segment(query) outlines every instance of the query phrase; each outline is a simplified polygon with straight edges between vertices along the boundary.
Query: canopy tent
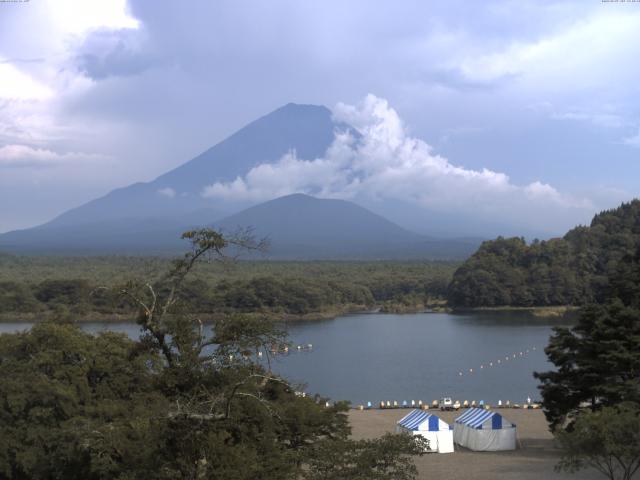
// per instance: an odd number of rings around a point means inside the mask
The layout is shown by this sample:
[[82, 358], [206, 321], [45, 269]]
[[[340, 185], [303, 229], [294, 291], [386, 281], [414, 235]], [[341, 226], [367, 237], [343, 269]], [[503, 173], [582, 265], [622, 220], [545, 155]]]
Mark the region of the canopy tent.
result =
[[442, 453], [449, 453], [454, 451], [453, 440], [453, 432], [451, 427], [437, 416], [426, 411], [419, 410], [415, 409], [397, 422], [396, 432], [401, 433], [407, 433], [413, 435], [420, 435], [429, 441], [429, 449], [426, 451]]
[[455, 443], [459, 445], [475, 451], [489, 451], [512, 450], [516, 449], [516, 426], [505, 419], [499, 413], [478, 408], [471, 408], [455, 420], [454, 430], [453, 435]]

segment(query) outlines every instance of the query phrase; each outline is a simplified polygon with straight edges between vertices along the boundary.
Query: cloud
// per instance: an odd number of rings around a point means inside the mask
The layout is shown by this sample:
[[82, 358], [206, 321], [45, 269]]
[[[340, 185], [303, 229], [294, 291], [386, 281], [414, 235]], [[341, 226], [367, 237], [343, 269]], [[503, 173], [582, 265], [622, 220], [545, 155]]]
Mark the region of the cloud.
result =
[[0, 168], [5, 167], [39, 168], [50, 167], [72, 163], [99, 160], [103, 160], [108, 157], [101, 155], [76, 152], [58, 153], [48, 149], [36, 148], [25, 145], [12, 144], [0, 147]]
[[[617, 120], [637, 125], [637, 99], [640, 10], [579, 0], [541, 2], [537, 0], [468, 2], [425, 2], [409, 0], [372, 5], [366, 0], [310, 2], [280, 1], [258, 4], [243, 0], [193, 1], [187, 9], [180, 2], [167, 2], [160, 8], [146, 0], [43, 0], [3, 10], [0, 22], [0, 112], [0, 144], [36, 145], [54, 152], [106, 152], [118, 163], [88, 168], [58, 168], [55, 185], [64, 184], [68, 202], [60, 202], [60, 191], [38, 186], [49, 195], [46, 203], [63, 209], [132, 182], [147, 181], [187, 161], [260, 116], [289, 102], [334, 105], [339, 99], [353, 103], [367, 91], [374, 91], [393, 102], [413, 134], [430, 142], [454, 166], [465, 165], [465, 170], [509, 173], [508, 184], [521, 190], [538, 178], [562, 192], [594, 189], [600, 184], [625, 188], [636, 195], [640, 164], [620, 139], [630, 131], [595, 131], [594, 127]], [[32, 202], [33, 188], [27, 169], [15, 169], [5, 173], [4, 184], [22, 182], [11, 199], [20, 206], [22, 222], [31, 217], [25, 206], [30, 203], [40, 222], [42, 202]], [[548, 121], [555, 111], [581, 116], [602, 113], [613, 117], [571, 122]], [[482, 127], [482, 135], [455, 135], [461, 125]], [[527, 105], [554, 105], [543, 112], [527, 109]], [[249, 186], [247, 196], [265, 197], [257, 188]], [[96, 191], [79, 190], [91, 184]], [[321, 163], [312, 168], [329, 168]]]
[[0, 95], [0, 99], [31, 100], [44, 100], [53, 96], [53, 91], [45, 85], [39, 82], [10, 63], [0, 63]]
[[568, 120], [588, 122], [596, 126], [608, 128], [620, 128], [628, 126], [629, 122], [618, 114], [602, 113], [576, 112], [566, 112], [564, 113], [553, 113], [552, 118], [560, 120]]
[[101, 29], [86, 37], [82, 45], [78, 48], [75, 60], [78, 70], [92, 79], [101, 80], [114, 76], [128, 76], [138, 74], [160, 62], [157, 55], [145, 52], [143, 47], [147, 40], [144, 32], [129, 29], [123, 30], [111, 30]]
[[[640, 53], [640, 46], [637, 41], [637, 32], [640, 25], [640, 12], [598, 9], [578, 19], [556, 32], [526, 41], [516, 40], [499, 49], [478, 55], [469, 56], [457, 61], [455, 65], [469, 81], [490, 82], [509, 77], [529, 88], [534, 88], [539, 91], [564, 92], [591, 91], [604, 88], [616, 91], [615, 83], [620, 85], [637, 77], [638, 67], [624, 62], [623, 58], [632, 58]], [[615, 77], [610, 76], [615, 71]]]
[[640, 127], [637, 134], [623, 139], [623, 143], [630, 146], [635, 147], [639, 147], [640, 149]]
[[497, 213], [504, 218], [516, 218], [526, 212], [537, 212], [537, 221], [554, 214], [550, 210], [592, 209], [593, 205], [586, 199], [578, 199], [561, 193], [552, 186], [538, 181], [522, 186], [514, 184], [506, 174], [485, 168], [477, 170], [455, 165], [433, 151], [432, 147], [422, 140], [410, 136], [398, 114], [385, 100], [369, 94], [358, 106], [339, 104], [333, 113], [336, 119], [350, 124], [357, 129], [361, 136], [356, 138], [348, 132], [336, 132], [334, 141], [323, 158], [309, 159], [298, 158], [295, 152], [290, 152], [274, 164], [261, 164], [252, 169], [245, 175], [227, 183], [215, 183], [205, 188], [202, 194], [205, 198], [222, 199], [230, 201], [261, 201], [292, 193], [306, 193], [322, 197], [367, 200], [396, 200], [433, 210], [444, 212], [470, 212], [480, 210], [486, 214]]
[[167, 198], [171, 199], [175, 198], [176, 194], [176, 192], [173, 188], [169, 187], [168, 187], [157, 190], [158, 194]]
[[135, 29], [139, 27], [139, 21], [130, 15], [127, 9], [127, 0], [111, 0], [107, 2], [99, 0], [56, 0], [54, 5], [48, 11], [52, 22], [65, 32], [78, 35], [97, 29]]

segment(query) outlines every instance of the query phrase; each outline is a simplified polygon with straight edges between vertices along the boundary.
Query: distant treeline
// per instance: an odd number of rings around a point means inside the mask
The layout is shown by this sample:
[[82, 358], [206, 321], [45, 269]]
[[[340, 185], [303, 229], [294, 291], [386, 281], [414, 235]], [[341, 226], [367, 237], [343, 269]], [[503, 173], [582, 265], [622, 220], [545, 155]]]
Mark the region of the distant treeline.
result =
[[[188, 300], [185, 306], [189, 311], [203, 313], [259, 312], [296, 315], [339, 312], [350, 309], [378, 307], [391, 311], [423, 307], [430, 301], [444, 298], [456, 264], [443, 262], [239, 262], [229, 267], [219, 264], [201, 265], [193, 279], [185, 283], [182, 297]], [[75, 258], [20, 257], [2, 256], [0, 260], [0, 313], [7, 317], [13, 313], [22, 314], [38, 313], [80, 316], [94, 314], [127, 314], [134, 311], [134, 306], [118, 294], [117, 286], [130, 279], [156, 284], [168, 266], [168, 260], [159, 258], [152, 259], [119, 257]]]
[[590, 225], [577, 227], [569, 231], [564, 237], [527, 244], [523, 238], [499, 238], [495, 240], [484, 242], [476, 253], [465, 262], [455, 273], [448, 292], [448, 303], [455, 307], [540, 306], [563, 305], [581, 305], [601, 299], [606, 292], [608, 279], [617, 269], [621, 260], [634, 255], [640, 244], [640, 200], [634, 200], [615, 209], [601, 212], [594, 217]]

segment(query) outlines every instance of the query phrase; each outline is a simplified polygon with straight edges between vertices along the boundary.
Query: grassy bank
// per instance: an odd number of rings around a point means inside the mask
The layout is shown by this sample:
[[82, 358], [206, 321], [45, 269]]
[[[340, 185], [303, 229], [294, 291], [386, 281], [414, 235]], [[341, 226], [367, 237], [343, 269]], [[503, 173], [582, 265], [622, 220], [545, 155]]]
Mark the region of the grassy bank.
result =
[[[395, 307], [387, 305], [388, 310], [383, 310], [381, 306], [357, 305], [352, 304], [301, 314], [297, 314], [277, 312], [242, 312], [247, 316], [267, 319], [276, 322], [288, 322], [330, 320], [343, 315], [363, 313], [418, 313], [426, 310], [419, 305], [412, 308], [404, 305]], [[45, 311], [40, 313], [28, 312], [8, 312], [0, 313], [0, 323], [35, 323], [50, 320], [57, 320], [71, 321], [75, 323], [121, 323], [132, 322], [136, 320], [135, 312], [117, 314], [111, 313], [90, 312], [81, 314], [73, 314], [67, 313], [63, 315], [52, 311]], [[229, 313], [206, 313], [192, 314], [205, 323], [209, 323], [222, 316], [229, 315]]]
[[569, 313], [577, 311], [579, 307], [571, 305], [561, 305], [559, 306], [541, 306], [521, 307], [511, 306], [489, 307], [459, 308], [451, 309], [451, 311], [455, 313], [476, 312], [527, 312], [537, 317], [562, 317]]

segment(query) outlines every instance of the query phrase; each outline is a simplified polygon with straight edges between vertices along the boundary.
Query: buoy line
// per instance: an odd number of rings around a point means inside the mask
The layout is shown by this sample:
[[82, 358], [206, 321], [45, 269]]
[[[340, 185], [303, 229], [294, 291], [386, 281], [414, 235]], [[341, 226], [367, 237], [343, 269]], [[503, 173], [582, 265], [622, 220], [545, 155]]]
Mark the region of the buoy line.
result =
[[497, 367], [505, 364], [516, 359], [525, 357], [529, 354], [538, 350], [535, 346], [528, 349], [523, 350], [510, 354], [504, 356], [492, 361], [486, 362], [480, 365], [479, 368], [470, 368], [458, 371], [458, 377], [461, 377], [465, 375], [470, 375], [481, 370], [485, 370], [489, 368]]
[[272, 345], [269, 350], [272, 355], [288, 355], [294, 353], [305, 353], [313, 351], [313, 344], [308, 343], [304, 344], [294, 345], [290, 346], [286, 344], [282, 345]]
[[[421, 400], [412, 400], [410, 401], [404, 400], [400, 402], [396, 400], [392, 401], [389, 400], [383, 401], [378, 404], [368, 401], [364, 404], [360, 404], [351, 408], [352, 410], [393, 409], [409, 409], [432, 410], [443, 410], [456, 411], [471, 408], [490, 409], [492, 406], [483, 400], [475, 401], [477, 400], [451, 401], [451, 405], [445, 405], [439, 400], [433, 400], [430, 404]], [[509, 400], [503, 401], [499, 399], [497, 404], [494, 404], [492, 408], [537, 409], [541, 409], [541, 403], [528, 397], [521, 403], [513, 403]], [[327, 401], [325, 407], [330, 407], [332, 403]]]

